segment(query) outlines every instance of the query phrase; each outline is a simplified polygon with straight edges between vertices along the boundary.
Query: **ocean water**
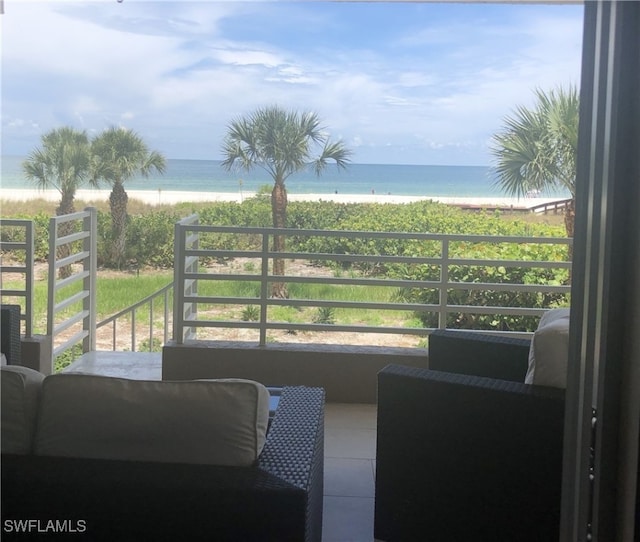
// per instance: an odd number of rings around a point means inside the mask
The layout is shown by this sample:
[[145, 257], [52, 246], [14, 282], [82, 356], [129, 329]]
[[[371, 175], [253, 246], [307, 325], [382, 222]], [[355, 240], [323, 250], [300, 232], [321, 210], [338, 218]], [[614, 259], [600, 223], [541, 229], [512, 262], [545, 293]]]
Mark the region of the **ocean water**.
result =
[[[350, 164], [345, 170], [329, 165], [319, 178], [313, 171], [303, 171], [291, 176], [285, 183], [290, 194], [327, 194], [331, 193], [352, 194], [386, 194], [414, 196], [467, 197], [493, 197], [505, 195], [495, 186], [490, 168], [485, 166], [464, 166]], [[250, 172], [241, 171], [229, 172], [222, 168], [220, 161], [208, 160], [168, 159], [164, 175], [152, 174], [149, 178], [137, 177], [126, 181], [125, 188], [130, 190], [244, 193], [255, 192], [265, 185], [273, 185], [268, 173], [258, 168]], [[21, 172], [21, 164], [25, 157], [3, 156], [0, 169], [0, 187], [4, 189], [33, 188]], [[561, 191], [550, 196], [565, 196]]]

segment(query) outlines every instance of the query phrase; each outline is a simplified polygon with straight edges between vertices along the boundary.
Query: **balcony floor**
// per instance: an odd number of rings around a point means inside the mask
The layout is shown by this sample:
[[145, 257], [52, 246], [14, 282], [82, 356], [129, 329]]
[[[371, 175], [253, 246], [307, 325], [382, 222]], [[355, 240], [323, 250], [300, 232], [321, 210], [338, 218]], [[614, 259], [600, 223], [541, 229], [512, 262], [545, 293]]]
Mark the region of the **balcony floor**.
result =
[[[376, 450], [376, 406], [371, 404], [357, 404], [327, 403], [325, 409], [325, 464], [323, 542], [373, 542], [375, 454]], [[161, 353], [93, 352], [84, 355], [64, 372], [80, 372], [138, 379], [161, 380]]]

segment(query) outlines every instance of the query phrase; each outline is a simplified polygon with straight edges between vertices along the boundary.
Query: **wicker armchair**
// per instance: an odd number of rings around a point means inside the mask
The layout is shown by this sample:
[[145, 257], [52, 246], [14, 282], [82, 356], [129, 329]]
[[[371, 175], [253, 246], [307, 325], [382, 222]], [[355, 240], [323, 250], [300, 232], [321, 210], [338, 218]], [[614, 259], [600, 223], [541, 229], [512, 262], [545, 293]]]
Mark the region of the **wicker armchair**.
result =
[[[324, 392], [321, 388], [290, 387], [284, 388], [262, 452], [256, 465], [249, 467], [228, 467], [204, 465], [6, 454], [2, 458], [2, 508], [3, 526], [10, 520], [38, 520], [41, 528], [50, 520], [67, 520], [67, 527], [76, 530], [68, 537], [77, 540], [104, 541], [174, 541], [183, 540], [320, 542], [322, 536]], [[25, 540], [25, 533], [4, 529], [3, 540]]]
[[0, 338], [1, 344], [0, 351], [5, 355], [7, 363], [15, 365], [21, 363], [21, 345], [20, 322], [20, 313], [21, 309], [19, 305], [3, 305], [0, 308]]
[[457, 331], [436, 331], [431, 335], [429, 345], [429, 369], [417, 369], [394, 365], [386, 367], [378, 374], [378, 407], [375, 524], [375, 538], [388, 542], [426, 540], [430, 542], [481, 541], [542, 541], [557, 540], [559, 532], [564, 404], [564, 390], [522, 384], [527, 368], [528, 342]]

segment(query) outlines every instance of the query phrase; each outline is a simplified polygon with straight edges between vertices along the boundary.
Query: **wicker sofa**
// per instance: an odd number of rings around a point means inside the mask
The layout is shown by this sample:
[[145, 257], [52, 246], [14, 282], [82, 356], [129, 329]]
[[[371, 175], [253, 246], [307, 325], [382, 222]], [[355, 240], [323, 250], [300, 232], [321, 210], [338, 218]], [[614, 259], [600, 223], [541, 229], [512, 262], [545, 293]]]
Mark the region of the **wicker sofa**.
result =
[[528, 365], [529, 341], [496, 337], [466, 332], [438, 330], [429, 337], [429, 369], [417, 369], [394, 365], [386, 367], [378, 375], [378, 410], [376, 476], [375, 537], [386, 542], [425, 540], [432, 542], [478, 541], [505, 542], [547, 541], [558, 540], [561, 488], [564, 393], [563, 389], [523, 384]]
[[[29, 453], [4, 453], [4, 440], [2, 459], [2, 497], [3, 541], [32, 539], [18, 529], [19, 521], [30, 520], [29, 533], [36, 538], [62, 530], [75, 540], [164, 541], [190, 540], [251, 541], [320, 541], [322, 534], [323, 478], [323, 433], [324, 391], [318, 388], [289, 387], [282, 390], [278, 407], [268, 430], [262, 451], [254, 462], [247, 466], [227, 466], [179, 462], [130, 460], [88, 457], [74, 457], [37, 453], [38, 434], [48, 422], [43, 422], [46, 390], [40, 392], [33, 451]], [[45, 378], [52, 380], [63, 375], [53, 375]]]

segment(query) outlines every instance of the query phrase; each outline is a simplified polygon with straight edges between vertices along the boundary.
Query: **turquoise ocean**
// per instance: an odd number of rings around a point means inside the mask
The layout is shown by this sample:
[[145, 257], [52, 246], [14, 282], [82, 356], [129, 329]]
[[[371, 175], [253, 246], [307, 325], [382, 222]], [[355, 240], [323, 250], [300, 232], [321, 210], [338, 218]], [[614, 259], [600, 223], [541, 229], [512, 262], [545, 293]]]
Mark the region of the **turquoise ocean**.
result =
[[[504, 195], [496, 186], [490, 168], [486, 166], [391, 165], [387, 164], [350, 164], [345, 170], [329, 165], [318, 178], [313, 171], [304, 171], [291, 176], [285, 183], [290, 194], [388, 194], [408, 196], [469, 197], [495, 197]], [[168, 159], [164, 175], [153, 174], [149, 178], [139, 177], [128, 180], [124, 187], [131, 190], [242, 193], [256, 192], [265, 185], [272, 185], [271, 176], [259, 168], [251, 172], [239, 171], [229, 172], [222, 168], [219, 160]], [[20, 168], [24, 157], [12, 156], [3, 156], [0, 169], [0, 187], [4, 189], [26, 189], [35, 187], [25, 179]], [[564, 195], [561, 193], [554, 193], [549, 196]]]

